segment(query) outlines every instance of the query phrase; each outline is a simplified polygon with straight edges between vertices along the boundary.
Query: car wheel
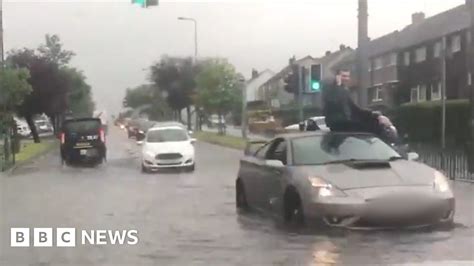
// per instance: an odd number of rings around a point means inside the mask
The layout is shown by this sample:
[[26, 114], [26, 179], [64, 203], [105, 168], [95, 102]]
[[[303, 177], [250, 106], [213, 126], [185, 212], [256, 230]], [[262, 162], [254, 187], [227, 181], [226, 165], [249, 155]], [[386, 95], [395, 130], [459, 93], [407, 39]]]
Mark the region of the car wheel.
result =
[[287, 224], [295, 226], [300, 226], [304, 225], [304, 215], [303, 208], [300, 196], [297, 192], [293, 190], [289, 190], [285, 195], [284, 208], [284, 219]]
[[195, 164], [194, 164], [190, 166], [189, 166], [186, 168], [187, 172], [194, 172], [195, 170]]
[[141, 172], [144, 173], [149, 173], [149, 171], [147, 167], [142, 163], [141, 168]]
[[238, 180], [236, 183], [236, 208], [240, 210], [247, 210], [249, 209], [249, 205], [247, 199], [244, 187], [242, 183], [242, 181]]

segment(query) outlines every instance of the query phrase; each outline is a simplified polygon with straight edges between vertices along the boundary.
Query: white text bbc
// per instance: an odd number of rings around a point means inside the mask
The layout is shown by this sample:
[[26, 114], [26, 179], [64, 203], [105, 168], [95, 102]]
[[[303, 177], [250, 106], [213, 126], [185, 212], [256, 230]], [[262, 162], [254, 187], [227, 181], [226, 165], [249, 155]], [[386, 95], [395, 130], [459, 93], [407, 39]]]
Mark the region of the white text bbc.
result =
[[[76, 228], [56, 228], [53, 235], [53, 228], [33, 228], [31, 231], [30, 228], [11, 228], [11, 247], [27, 247], [31, 246], [38, 247], [53, 247], [53, 244], [58, 247], [76, 247]], [[139, 242], [137, 230], [80, 230], [80, 245], [135, 245]]]

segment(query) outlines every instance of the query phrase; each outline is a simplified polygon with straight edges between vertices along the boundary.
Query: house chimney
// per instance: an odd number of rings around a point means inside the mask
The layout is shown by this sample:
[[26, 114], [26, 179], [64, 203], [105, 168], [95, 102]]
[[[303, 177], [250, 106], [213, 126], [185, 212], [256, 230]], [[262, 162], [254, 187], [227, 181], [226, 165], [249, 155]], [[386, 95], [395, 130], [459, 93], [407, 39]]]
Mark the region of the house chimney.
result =
[[425, 14], [422, 12], [418, 12], [413, 14], [412, 15], [412, 24], [415, 25], [416, 25], [424, 21], [425, 17]]
[[289, 65], [292, 65], [296, 60], [295, 56], [294, 56], [290, 58], [289, 61]]
[[329, 56], [331, 54], [331, 50], [330, 52], [329, 50], [325, 52], [325, 56]]
[[256, 69], [252, 69], [251, 78], [253, 79], [259, 76], [257, 75], [259, 74], [257, 70]]
[[342, 51], [346, 49], [346, 46], [343, 44], [342, 43], [339, 47], [339, 50]]

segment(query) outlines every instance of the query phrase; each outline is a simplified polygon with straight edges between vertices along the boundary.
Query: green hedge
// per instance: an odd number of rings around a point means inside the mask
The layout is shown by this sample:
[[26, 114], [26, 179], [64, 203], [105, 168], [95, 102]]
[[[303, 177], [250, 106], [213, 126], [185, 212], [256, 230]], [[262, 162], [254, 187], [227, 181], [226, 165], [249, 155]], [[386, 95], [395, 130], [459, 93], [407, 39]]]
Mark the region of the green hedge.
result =
[[[391, 111], [390, 114], [400, 132], [408, 135], [410, 142], [418, 142], [439, 143], [441, 136], [441, 117], [442, 107], [441, 102], [426, 102], [415, 104], [405, 104]], [[469, 104], [468, 100], [449, 100], [446, 104], [446, 136], [447, 142], [456, 145], [461, 145], [469, 140]]]

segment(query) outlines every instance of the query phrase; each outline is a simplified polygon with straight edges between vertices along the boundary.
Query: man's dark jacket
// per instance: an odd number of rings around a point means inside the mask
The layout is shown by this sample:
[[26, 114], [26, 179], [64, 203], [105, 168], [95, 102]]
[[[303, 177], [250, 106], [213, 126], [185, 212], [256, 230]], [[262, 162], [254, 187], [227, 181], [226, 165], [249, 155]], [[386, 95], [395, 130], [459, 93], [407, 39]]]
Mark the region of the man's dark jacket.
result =
[[364, 127], [372, 123], [376, 119], [378, 115], [369, 110], [361, 108], [354, 103], [348, 90], [342, 86], [334, 84], [325, 87], [323, 91], [324, 113], [326, 123], [329, 128], [339, 128], [343, 125], [349, 125], [360, 124]]

